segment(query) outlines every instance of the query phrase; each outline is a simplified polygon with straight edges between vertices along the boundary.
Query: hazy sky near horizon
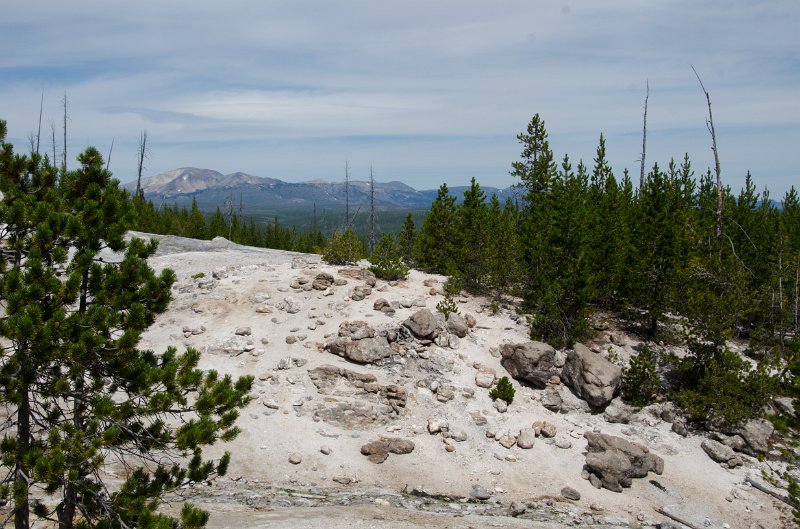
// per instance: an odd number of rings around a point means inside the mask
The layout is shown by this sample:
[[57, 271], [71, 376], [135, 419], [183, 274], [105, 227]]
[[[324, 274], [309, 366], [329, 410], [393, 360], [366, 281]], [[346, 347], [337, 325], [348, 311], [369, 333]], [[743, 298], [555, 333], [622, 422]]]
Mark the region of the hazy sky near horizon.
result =
[[698, 175], [713, 164], [705, 98], [690, 66], [695, 66], [710, 94], [724, 181], [738, 191], [749, 169], [760, 189], [767, 185], [776, 199], [800, 179], [800, 3], [796, 0], [535, 1], [531, 0], [406, 2], [345, 1], [141, 0], [136, 2], [13, 0], [4, 4], [0, 21], [0, 119], [8, 120], [9, 140], [23, 151], [38, 126], [40, 98], [44, 95], [42, 146], [52, 153], [51, 122], [55, 130], [57, 152], [62, 152], [62, 96], [68, 94], [68, 161], [89, 144], [107, 154], [114, 140], [110, 169], [124, 183], [135, 179], [137, 138], [146, 129], [150, 153], [144, 176], [190, 166], [297, 181], [316, 179], [343, 180], [346, 159], [353, 179], [368, 180], [371, 164], [377, 181], [400, 180], [419, 189], [466, 184], [473, 175], [484, 186], [504, 187], [514, 182], [508, 171], [521, 152], [516, 136], [537, 112], [545, 121], [554, 153], [591, 166], [601, 131], [606, 136], [608, 156], [617, 175], [627, 168], [638, 183], [645, 85], [649, 81], [647, 166], [689, 154]]

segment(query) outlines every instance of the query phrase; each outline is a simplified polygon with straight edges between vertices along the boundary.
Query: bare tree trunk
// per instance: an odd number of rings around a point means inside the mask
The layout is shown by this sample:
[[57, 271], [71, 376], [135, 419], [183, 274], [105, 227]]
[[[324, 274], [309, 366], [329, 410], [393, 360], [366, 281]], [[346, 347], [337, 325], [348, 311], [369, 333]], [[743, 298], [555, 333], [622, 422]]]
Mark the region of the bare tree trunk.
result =
[[646, 146], [647, 124], [647, 114], [649, 95], [649, 79], [646, 86], [646, 96], [644, 105], [643, 124], [643, 134], [641, 158], [639, 193], [643, 189], [645, 176], [645, 170], [646, 164], [645, 160], [646, 156]]
[[115, 140], [112, 136], [112, 140], [107, 159], [106, 168], [106, 170], [108, 170], [110, 165], [111, 158], [113, 150]]
[[68, 102], [67, 95], [65, 91], [62, 102], [64, 111], [63, 118], [63, 142], [64, 140], [63, 148], [62, 169], [62, 173], [66, 175], [67, 167], [67, 121], [68, 113], [67, 115]]
[[[14, 493], [15, 501], [14, 524], [15, 529], [29, 529], [30, 525], [29, 480], [29, 473], [26, 467], [24, 459], [30, 446], [31, 436], [31, 413], [29, 388], [26, 384], [20, 389], [21, 400], [17, 412], [17, 426], [16, 441], [17, 439], [14, 485], [16, 489]], [[23, 345], [21, 349], [23, 359], [27, 354], [27, 346]]]
[[376, 218], [375, 214], [374, 191], [374, 179], [372, 165], [370, 168], [370, 239], [369, 243], [370, 255], [374, 249], [375, 245], [375, 238]]
[[44, 92], [42, 92], [40, 103], [40, 111], [39, 116], [38, 129], [36, 137], [36, 146], [35, 151], [38, 156], [40, 149], [41, 127], [42, 122], [43, 106], [43, 98]]
[[345, 184], [346, 206], [346, 215], [345, 222], [346, 227], [349, 227], [350, 223], [349, 208], [349, 181], [350, 177], [349, 172], [349, 163], [346, 159], [345, 172]]
[[709, 94], [706, 90], [699, 75], [692, 65], [692, 68], [698, 79], [707, 101], [709, 116], [707, 122], [707, 127], [711, 135], [712, 141], [712, 151], [714, 155], [717, 190], [718, 195], [716, 217], [716, 236], [719, 243], [722, 238], [723, 192], [721, 178], [721, 171], [715, 132], [711, 107], [711, 103]]
[[140, 134], [138, 153], [138, 168], [137, 177], [136, 196], [138, 196], [142, 193], [141, 186], [141, 180], [144, 167], [143, 163], [147, 155], [147, 149], [146, 145], [147, 139], [147, 132], [143, 130]]
[[56, 130], [55, 126], [54, 121], [51, 120], [50, 124], [51, 130], [51, 134], [52, 150], [53, 154], [52, 163], [54, 167], [57, 162], [56, 138]]
[[794, 331], [795, 335], [794, 339], [800, 339], [798, 335], [800, 332], [799, 317], [800, 319], [800, 257], [798, 257], [796, 268], [795, 296], [794, 324]]

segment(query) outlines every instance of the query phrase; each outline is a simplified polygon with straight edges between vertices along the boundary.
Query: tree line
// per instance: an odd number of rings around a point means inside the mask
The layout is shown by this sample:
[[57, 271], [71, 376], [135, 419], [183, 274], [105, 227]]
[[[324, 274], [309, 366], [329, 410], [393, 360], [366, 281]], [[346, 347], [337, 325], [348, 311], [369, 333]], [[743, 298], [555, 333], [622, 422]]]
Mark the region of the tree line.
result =
[[[567, 155], [557, 162], [550, 146], [544, 121], [536, 114], [518, 138], [523, 149], [519, 160], [513, 163], [511, 173], [517, 180], [519, 199], [500, 204], [494, 195], [488, 199], [474, 178], [459, 205], [443, 184], [418, 232], [409, 228], [396, 235], [404, 261], [427, 272], [447, 275], [449, 289], [521, 299], [520, 312], [529, 319], [531, 337], [562, 347], [589, 336], [591, 316], [603, 312], [615, 314], [650, 343], [679, 341], [688, 345], [689, 356], [678, 359], [667, 354], [646, 356], [671, 372], [673, 395], [692, 415], [734, 422], [760, 414], [770, 395], [796, 392], [800, 351], [800, 200], [793, 186], [776, 206], [766, 189], [759, 193], [749, 172], [740, 191], [722, 187], [721, 233], [717, 231], [718, 189], [710, 169], [697, 177], [688, 155], [665, 166], [654, 164], [636, 189], [626, 169], [618, 178], [607, 160], [605, 140], [602, 133], [591, 168], [580, 161], [575, 166]], [[752, 362], [744, 361], [727, 348], [730, 339], [747, 340]]]

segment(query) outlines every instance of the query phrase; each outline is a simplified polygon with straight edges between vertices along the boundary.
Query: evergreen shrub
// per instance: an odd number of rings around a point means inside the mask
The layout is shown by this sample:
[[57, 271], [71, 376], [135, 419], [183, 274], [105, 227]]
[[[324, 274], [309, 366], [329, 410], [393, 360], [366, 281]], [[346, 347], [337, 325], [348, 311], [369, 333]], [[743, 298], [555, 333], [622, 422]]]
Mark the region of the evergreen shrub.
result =
[[342, 265], [353, 264], [362, 258], [362, 243], [351, 229], [348, 229], [342, 233], [334, 231], [324, 252], [322, 258], [326, 263], [334, 265]]
[[492, 400], [500, 399], [505, 401], [506, 403], [511, 404], [515, 395], [515, 390], [507, 376], [503, 376], [497, 383], [495, 387], [491, 390], [489, 394]]
[[630, 359], [630, 366], [623, 370], [622, 385], [622, 397], [624, 401], [636, 406], [645, 406], [655, 401], [660, 388], [660, 381], [657, 369], [657, 360], [655, 352], [646, 345], [641, 351]]

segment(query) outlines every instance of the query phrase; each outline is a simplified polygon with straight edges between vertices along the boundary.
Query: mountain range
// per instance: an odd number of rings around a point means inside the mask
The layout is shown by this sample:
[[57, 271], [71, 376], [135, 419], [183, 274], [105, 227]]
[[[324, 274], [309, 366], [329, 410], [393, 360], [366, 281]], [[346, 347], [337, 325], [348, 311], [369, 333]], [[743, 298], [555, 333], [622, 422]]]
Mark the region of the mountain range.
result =
[[[304, 207], [344, 207], [348, 199], [351, 207], [368, 207], [370, 200], [370, 182], [350, 180], [348, 190], [344, 182], [334, 182], [319, 180], [294, 183], [237, 172], [225, 175], [215, 170], [186, 167], [165, 172], [142, 180], [141, 185], [145, 196], [155, 202], [165, 202], [182, 206], [196, 200], [201, 210], [212, 210], [223, 205], [228, 198], [238, 205], [242, 201], [248, 208], [262, 211]], [[428, 208], [437, 195], [437, 189], [417, 190], [399, 181], [374, 182], [374, 199], [376, 206], [383, 208]], [[502, 204], [508, 197], [515, 197], [515, 189], [511, 187], [503, 189], [482, 186], [488, 198], [496, 193]], [[460, 198], [467, 186], [450, 187], [450, 193]], [[124, 185], [132, 191], [136, 189], [136, 181]]]

